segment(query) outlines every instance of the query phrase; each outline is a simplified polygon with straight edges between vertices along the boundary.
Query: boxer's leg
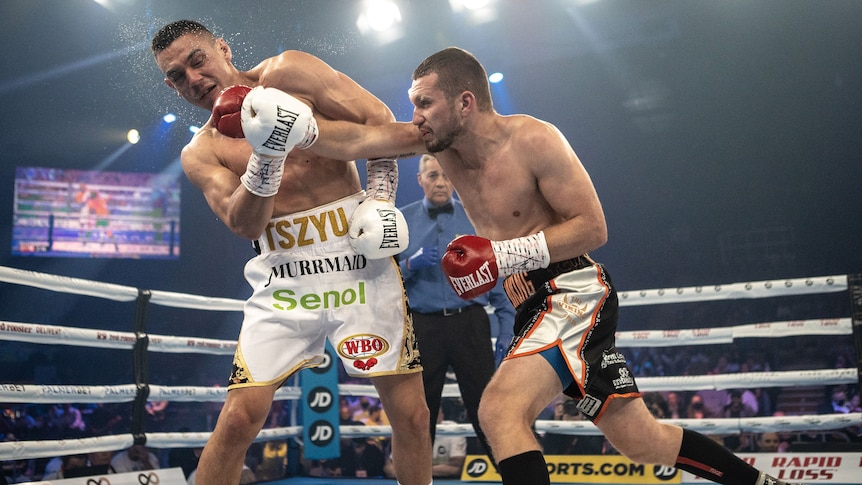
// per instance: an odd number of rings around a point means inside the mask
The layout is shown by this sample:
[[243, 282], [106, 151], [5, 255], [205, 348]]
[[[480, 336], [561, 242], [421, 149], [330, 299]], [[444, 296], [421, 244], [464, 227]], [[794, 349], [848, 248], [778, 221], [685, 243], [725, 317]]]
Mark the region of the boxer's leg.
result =
[[402, 485], [428, 485], [432, 480], [431, 470], [432, 456], [429, 423], [429, 414], [425, 401], [421, 372], [373, 377], [371, 380], [378, 392], [384, 409], [392, 427], [392, 458], [397, 480]]
[[276, 385], [240, 388], [229, 391], [224, 406], [221, 411], [214, 432], [205, 446], [199, 462], [196, 483], [211, 485], [235, 485], [239, 482], [247, 450], [262, 428], [270, 409], [274, 394], [280, 383]]

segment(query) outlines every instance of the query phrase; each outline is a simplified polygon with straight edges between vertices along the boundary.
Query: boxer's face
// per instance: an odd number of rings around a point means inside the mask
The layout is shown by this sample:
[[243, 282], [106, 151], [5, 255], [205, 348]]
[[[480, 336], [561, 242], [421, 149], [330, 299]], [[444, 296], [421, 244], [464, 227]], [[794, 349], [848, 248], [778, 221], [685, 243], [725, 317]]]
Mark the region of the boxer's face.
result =
[[160, 69], [165, 75], [165, 83], [191, 104], [211, 111], [217, 95], [225, 88], [233, 84], [230, 80], [232, 76], [231, 53], [230, 48], [223, 39], [216, 39], [207, 35], [187, 34], [178, 38], [167, 48], [157, 54], [156, 61]]
[[437, 73], [433, 73], [414, 80], [408, 94], [414, 106], [412, 123], [418, 127], [427, 150], [431, 153], [437, 153], [450, 147], [463, 130], [458, 110], [453, 101], [447, 99], [444, 92], [436, 86]]

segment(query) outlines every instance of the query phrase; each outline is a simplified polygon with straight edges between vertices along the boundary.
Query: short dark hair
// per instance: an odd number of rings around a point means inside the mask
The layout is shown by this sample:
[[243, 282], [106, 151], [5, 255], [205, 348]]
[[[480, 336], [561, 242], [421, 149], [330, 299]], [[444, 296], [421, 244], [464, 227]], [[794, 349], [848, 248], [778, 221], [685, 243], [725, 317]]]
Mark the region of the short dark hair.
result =
[[483, 66], [469, 51], [456, 47], [448, 47], [429, 56], [414, 70], [412, 79], [415, 80], [433, 73], [438, 73], [437, 86], [442, 90], [447, 98], [453, 99], [465, 91], [469, 91], [474, 94], [480, 111], [492, 111], [493, 106], [487, 74]]
[[159, 53], [170, 46], [175, 40], [184, 35], [189, 34], [203, 34], [213, 36], [212, 32], [205, 26], [198, 22], [190, 20], [179, 20], [170, 23], [161, 28], [154, 36], [151, 43], [151, 49], [154, 55]]

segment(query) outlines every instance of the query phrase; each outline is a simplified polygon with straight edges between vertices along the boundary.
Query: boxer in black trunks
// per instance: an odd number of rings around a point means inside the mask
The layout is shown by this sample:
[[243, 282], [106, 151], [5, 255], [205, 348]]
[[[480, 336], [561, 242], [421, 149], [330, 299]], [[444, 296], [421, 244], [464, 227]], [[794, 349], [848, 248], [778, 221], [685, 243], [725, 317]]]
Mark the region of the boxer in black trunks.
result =
[[315, 149], [330, 156], [376, 156], [432, 152], [453, 183], [479, 236], [462, 236], [451, 242], [442, 263], [455, 291], [468, 299], [491, 289], [500, 276], [509, 276], [506, 285], [524, 326], [481, 398], [479, 413], [505, 485], [550, 483], [545, 461], [531, 427], [538, 414], [563, 391], [579, 399], [579, 409], [590, 417], [617, 450], [636, 462], [678, 467], [717, 483], [732, 485], [774, 485], [783, 483], [750, 466], [721, 445], [699, 433], [657, 421], [645, 405], [622, 355], [614, 349], [613, 336], [616, 326], [616, 293], [603, 265], [591, 263], [546, 279], [534, 280], [538, 273], [561, 262], [582, 258], [607, 242], [607, 230], [603, 210], [589, 175], [561, 131], [549, 123], [524, 115], [501, 116], [494, 110], [486, 73], [476, 57], [454, 46], [430, 55], [415, 69], [409, 95], [414, 107], [412, 122], [370, 127], [338, 122], [320, 124], [320, 138]]

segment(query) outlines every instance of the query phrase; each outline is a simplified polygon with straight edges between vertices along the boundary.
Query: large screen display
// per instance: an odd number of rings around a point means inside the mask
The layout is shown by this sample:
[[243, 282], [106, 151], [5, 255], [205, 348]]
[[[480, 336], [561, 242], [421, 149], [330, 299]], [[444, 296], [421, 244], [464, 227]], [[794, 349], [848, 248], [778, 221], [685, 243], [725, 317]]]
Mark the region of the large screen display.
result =
[[118, 172], [32, 167], [17, 167], [14, 185], [12, 255], [20, 256], [123, 258], [151, 258], [174, 259], [179, 258], [180, 210], [180, 185], [178, 175], [169, 176], [155, 173]]

